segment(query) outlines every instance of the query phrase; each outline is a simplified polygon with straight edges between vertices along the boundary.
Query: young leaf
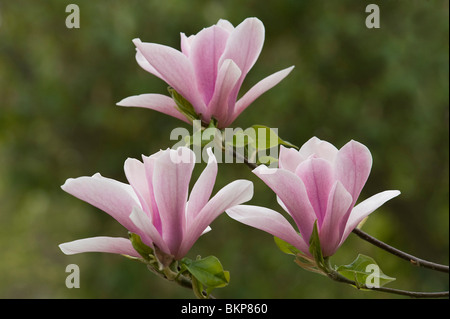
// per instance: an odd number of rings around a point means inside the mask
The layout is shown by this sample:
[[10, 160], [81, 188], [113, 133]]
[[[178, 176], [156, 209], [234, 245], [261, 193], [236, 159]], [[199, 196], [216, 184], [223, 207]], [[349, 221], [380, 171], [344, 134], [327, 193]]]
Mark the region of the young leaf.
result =
[[214, 256], [209, 256], [202, 259], [190, 260], [192, 259], [184, 258], [181, 261], [189, 273], [198, 280], [201, 284], [207, 288], [217, 288], [226, 286], [229, 282], [230, 276], [228, 271], [224, 271], [222, 266], [219, 260]]
[[299, 254], [303, 254], [302, 252], [292, 245], [283, 240], [279, 238], [274, 236], [274, 240], [279, 249], [283, 252], [287, 254], [293, 255], [295, 256]]
[[129, 238], [131, 242], [133, 247], [144, 259], [148, 261], [150, 257], [148, 256], [153, 255], [153, 249], [143, 243], [139, 235], [129, 232]]
[[190, 102], [188, 101], [182, 96], [174, 89], [170, 87], [168, 87], [169, 94], [170, 94], [172, 98], [175, 102], [179, 111], [186, 116], [186, 118], [192, 121], [199, 119], [199, 118]]
[[319, 236], [317, 225], [317, 219], [314, 224], [312, 233], [310, 238], [309, 245], [309, 250], [315, 261], [318, 267], [326, 273], [328, 272], [328, 268], [322, 253]]
[[390, 282], [395, 280], [395, 278], [390, 277], [384, 274], [379, 267], [373, 258], [360, 254], [359, 254], [355, 260], [349, 265], [342, 265], [336, 268], [336, 271], [345, 277], [356, 282], [358, 288], [378, 288]]

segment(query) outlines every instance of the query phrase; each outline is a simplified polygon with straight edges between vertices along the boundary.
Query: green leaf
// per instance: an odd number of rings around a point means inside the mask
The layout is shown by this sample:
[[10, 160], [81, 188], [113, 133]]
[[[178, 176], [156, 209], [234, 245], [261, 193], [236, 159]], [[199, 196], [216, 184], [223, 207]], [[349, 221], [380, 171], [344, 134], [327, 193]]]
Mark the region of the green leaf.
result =
[[296, 256], [300, 254], [303, 255], [303, 253], [295, 247], [294, 246], [279, 238], [274, 236], [274, 240], [279, 249], [283, 252], [287, 254]]
[[224, 271], [222, 266], [219, 260], [214, 256], [209, 256], [202, 259], [192, 260], [188, 258], [183, 258], [181, 261], [184, 266], [190, 274], [198, 280], [201, 284], [207, 288], [216, 288], [223, 287], [228, 285], [230, 279], [230, 275], [228, 271]]
[[385, 275], [377, 264], [373, 258], [360, 254], [359, 254], [355, 260], [349, 265], [342, 265], [336, 268], [336, 271], [345, 277], [356, 282], [358, 288], [370, 288], [375, 287], [377, 288], [395, 280], [395, 278]]
[[143, 243], [139, 235], [129, 232], [129, 238], [131, 242], [133, 247], [144, 259], [148, 261], [150, 259], [150, 255], [153, 255], [153, 249]]
[[260, 125], [253, 125], [251, 126], [256, 134], [254, 138], [254, 142], [252, 146], [258, 150], [263, 150], [278, 146], [279, 145], [283, 145], [291, 147], [298, 149], [298, 147], [286, 141], [282, 140], [274, 130], [266, 126]]
[[317, 219], [314, 223], [313, 230], [310, 239], [309, 246], [309, 250], [315, 261], [318, 267], [322, 270], [327, 273], [328, 271], [328, 266], [324, 259], [323, 254], [321, 248], [318, 230], [317, 225]]
[[172, 98], [175, 102], [179, 111], [184, 115], [185, 115], [188, 120], [192, 121], [200, 119], [199, 115], [196, 113], [194, 108], [190, 102], [188, 101], [182, 96], [174, 89], [168, 86], [168, 90]]

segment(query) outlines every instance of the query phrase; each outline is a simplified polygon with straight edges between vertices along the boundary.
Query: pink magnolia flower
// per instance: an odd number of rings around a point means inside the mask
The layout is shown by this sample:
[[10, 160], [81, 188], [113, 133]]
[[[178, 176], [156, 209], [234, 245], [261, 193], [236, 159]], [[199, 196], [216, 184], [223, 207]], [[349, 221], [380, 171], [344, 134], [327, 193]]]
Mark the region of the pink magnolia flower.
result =
[[[151, 247], [157, 246], [163, 253], [177, 260], [181, 259], [201, 235], [210, 229], [209, 224], [219, 215], [227, 209], [250, 200], [253, 194], [253, 185], [250, 181], [238, 180], [227, 185], [220, 190], [210, 199], [217, 173], [217, 162], [211, 150], [208, 148], [209, 162], [193, 186], [188, 199], [188, 190], [192, 172], [195, 164], [195, 154], [189, 148], [181, 147], [176, 150], [165, 150], [148, 157], [143, 156], [143, 162], [130, 158], [125, 161], [124, 170], [129, 183], [127, 184], [95, 174], [91, 177], [81, 177], [67, 180], [61, 188], [76, 197], [104, 211], [114, 218], [130, 232], [137, 234], [141, 237], [143, 243]], [[73, 254], [85, 252], [107, 252], [139, 257], [128, 238], [102, 237], [81, 239], [59, 245], [64, 254]]]
[[323, 257], [332, 256], [342, 244], [353, 229], [367, 216], [387, 201], [401, 193], [395, 190], [384, 191], [369, 198], [355, 206], [357, 200], [370, 172], [372, 164], [372, 157], [367, 147], [355, 141], [350, 141], [339, 150], [329, 143], [313, 137], [303, 145], [299, 151], [281, 146], [279, 160], [279, 168], [270, 169], [263, 165], [256, 168], [253, 172], [267, 184], [277, 195], [278, 202], [294, 221], [300, 233], [300, 236], [287, 219], [280, 214], [270, 209], [261, 207], [242, 205], [231, 208], [226, 211], [231, 218], [269, 233], [287, 242], [309, 256], [309, 241], [316, 220]]
[[[247, 18], [235, 28], [229, 21], [219, 20], [217, 24], [202, 30], [195, 35], [187, 36], [181, 32], [181, 52], [168, 46], [152, 43], [145, 43], [138, 39], [133, 40], [137, 49], [136, 60], [143, 69], [160, 78], [168, 84], [191, 104], [195, 112], [203, 123], [209, 123], [212, 117], [218, 121], [218, 128], [224, 128], [228, 126], [259, 96], [277, 84], [290, 73], [293, 67], [282, 70], [271, 75], [260, 81], [237, 101], [238, 94], [245, 77], [256, 61], [263, 46], [265, 35], [265, 30], [261, 21], [256, 18]], [[116, 104], [123, 106], [129, 106], [149, 108], [169, 115], [190, 123], [190, 119], [180, 112], [173, 99], [167, 96], [158, 94], [143, 94], [126, 98]]]

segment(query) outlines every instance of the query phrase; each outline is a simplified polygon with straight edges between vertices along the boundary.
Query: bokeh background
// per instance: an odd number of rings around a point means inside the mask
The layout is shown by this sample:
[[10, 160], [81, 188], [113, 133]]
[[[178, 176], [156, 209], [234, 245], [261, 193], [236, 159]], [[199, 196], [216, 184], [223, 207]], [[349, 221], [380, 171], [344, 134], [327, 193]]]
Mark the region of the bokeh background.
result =
[[[123, 164], [126, 158], [150, 154], [175, 144], [168, 137], [174, 127], [190, 127], [185, 123], [153, 111], [115, 106], [123, 97], [143, 93], [166, 93], [166, 84], [138, 67], [132, 38], [169, 45], [179, 49], [179, 32], [193, 34], [223, 18], [237, 25], [247, 17], [255, 16], [262, 20], [266, 29], [265, 45], [259, 59], [244, 82], [243, 93], [264, 76], [294, 64], [295, 70], [276, 87], [266, 93], [241, 115], [233, 126], [245, 128], [255, 123], [277, 128], [281, 137], [299, 146], [314, 135], [340, 147], [352, 138], [363, 143], [372, 151], [374, 163], [371, 175], [361, 195], [361, 200], [386, 189], [399, 189], [403, 193], [372, 214], [364, 227], [365, 231], [390, 244], [414, 255], [448, 265], [449, 241], [449, 92], [448, 88], [449, 64], [449, 8], [446, 0], [415, 1], [235, 0], [224, 1], [138, 0], [60, 1], [2, 0], [0, 9], [0, 298], [192, 298], [192, 292], [158, 278], [141, 264], [116, 255], [95, 253], [66, 256], [58, 248], [59, 243], [97, 235], [126, 236], [126, 231], [108, 215], [62, 191], [60, 187], [67, 178], [100, 173], [124, 182]], [[218, 298], [400, 298], [382, 293], [360, 291], [299, 268], [289, 256], [279, 252], [270, 235], [232, 221], [224, 213], [211, 225], [213, 230], [198, 241], [188, 257], [215, 255], [232, 274], [229, 286], [214, 293]], [[389, 287], [417, 291], [448, 291], [448, 275], [414, 267], [351, 235], [331, 261], [336, 264], [348, 264], [360, 253], [372, 256], [386, 274], [397, 278]], [[273, 194], [244, 164], [221, 164], [215, 190], [240, 177], [255, 181], [255, 195], [250, 203], [280, 210]], [[379, 4], [381, 14], [381, 29], [367, 29], [365, 6], [370, 3]], [[78, 290], [65, 288], [66, 266], [73, 263], [81, 268], [81, 286]], [[79, 29], [66, 29], [66, 6], [70, 3], [78, 4], [81, 12]], [[195, 175], [205, 166], [199, 164]]]

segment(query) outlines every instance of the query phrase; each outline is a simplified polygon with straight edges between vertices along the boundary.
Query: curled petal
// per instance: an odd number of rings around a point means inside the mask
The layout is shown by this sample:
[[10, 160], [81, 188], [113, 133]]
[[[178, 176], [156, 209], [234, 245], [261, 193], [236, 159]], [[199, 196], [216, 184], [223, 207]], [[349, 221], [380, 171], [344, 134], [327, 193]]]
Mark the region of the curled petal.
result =
[[206, 106], [198, 92], [194, 70], [188, 58], [181, 52], [170, 47], [153, 43], [143, 43], [138, 39], [134, 39], [133, 42], [145, 58], [150, 64], [163, 78], [167, 83], [192, 104], [198, 113], [204, 113]]
[[59, 245], [59, 247], [64, 254], [69, 255], [87, 252], [102, 252], [119, 254], [126, 255], [139, 258], [140, 256], [134, 249], [129, 239], [123, 238], [99, 236], [99, 237], [86, 238], [64, 243]]
[[355, 206], [351, 212], [345, 227], [344, 233], [342, 238], [341, 243], [345, 240], [351, 231], [366, 217], [389, 200], [401, 194], [399, 190], [388, 190], [374, 195]]
[[264, 93], [272, 88], [276, 85], [288, 75], [292, 70], [295, 66], [291, 66], [291, 67], [284, 69], [273, 74], [261, 80], [242, 96], [236, 103], [235, 109], [229, 122], [233, 121], [255, 100]]
[[246, 205], [240, 205], [227, 209], [226, 212], [230, 217], [242, 223], [269, 233], [289, 243], [308, 255], [309, 255], [308, 245], [292, 226], [282, 215], [270, 209], [262, 207]]
[[139, 206], [139, 200], [130, 185], [122, 183], [112, 179], [106, 178], [97, 173], [91, 177], [82, 177], [66, 180], [65, 184], [61, 186], [63, 190], [72, 195], [104, 211], [114, 218], [128, 230], [133, 232], [137, 229], [128, 217], [134, 206]]
[[191, 123], [182, 113], [178, 111], [176, 104], [173, 99], [167, 96], [159, 94], [143, 94], [127, 97], [116, 104], [120, 106], [131, 107], [140, 107], [145, 108], [152, 109], [179, 119], [187, 123]]

